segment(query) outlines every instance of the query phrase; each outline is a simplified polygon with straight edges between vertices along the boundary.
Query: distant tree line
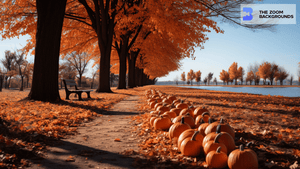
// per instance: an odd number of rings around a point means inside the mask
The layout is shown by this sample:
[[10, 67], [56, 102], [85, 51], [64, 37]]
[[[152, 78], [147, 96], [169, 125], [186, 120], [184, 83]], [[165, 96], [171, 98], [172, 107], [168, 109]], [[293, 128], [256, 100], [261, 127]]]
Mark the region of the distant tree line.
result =
[[[246, 77], [244, 77], [245, 71], [243, 67], [238, 67], [238, 62], [233, 62], [227, 71], [223, 69], [220, 73], [219, 77], [223, 82], [223, 84], [234, 84], [236, 85], [241, 84], [250, 85], [255, 84], [253, 85], [259, 85], [262, 78], [263, 81], [263, 85], [273, 85], [273, 81], [276, 86], [278, 81], [282, 86], [284, 80], [287, 80], [291, 86], [293, 84], [294, 76], [286, 71], [283, 67], [276, 64], [277, 63], [272, 63], [265, 61], [260, 64], [255, 63], [249, 65]], [[194, 78], [198, 84], [201, 80], [201, 74], [200, 70], [196, 73], [191, 69], [186, 75], [184, 71], [181, 75], [181, 81], [186, 81], [187, 84], [193, 84]], [[209, 72], [207, 76], [203, 79], [203, 83], [210, 85], [211, 81], [213, 78], [213, 73]], [[300, 61], [298, 64], [298, 70], [297, 74], [298, 78], [298, 83], [300, 86]], [[216, 76], [213, 81], [217, 85], [218, 83]], [[178, 85], [178, 80], [177, 83]]]

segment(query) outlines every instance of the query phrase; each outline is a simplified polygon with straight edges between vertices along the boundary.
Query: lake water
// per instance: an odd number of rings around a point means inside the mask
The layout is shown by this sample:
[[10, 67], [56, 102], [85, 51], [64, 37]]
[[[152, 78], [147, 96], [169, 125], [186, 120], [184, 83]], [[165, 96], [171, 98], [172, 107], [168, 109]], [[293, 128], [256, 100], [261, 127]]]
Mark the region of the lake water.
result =
[[300, 87], [231, 87], [213, 86], [181, 86], [179, 87], [184, 87], [200, 89], [211, 90], [221, 91], [238, 92], [256, 94], [269, 95], [269, 94], [273, 96], [278, 95], [288, 97], [300, 97]]

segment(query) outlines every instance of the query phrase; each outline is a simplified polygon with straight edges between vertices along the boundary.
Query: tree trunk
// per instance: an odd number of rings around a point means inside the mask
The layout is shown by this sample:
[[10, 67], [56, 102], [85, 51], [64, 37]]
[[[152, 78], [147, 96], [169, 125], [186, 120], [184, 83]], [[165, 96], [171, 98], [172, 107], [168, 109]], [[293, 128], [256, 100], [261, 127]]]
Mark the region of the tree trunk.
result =
[[[112, 93], [112, 91], [110, 87], [110, 65], [111, 51], [113, 38], [114, 30], [114, 24], [116, 11], [115, 11], [110, 14], [110, 10], [106, 8], [111, 8], [111, 10], [115, 10], [117, 2], [117, 0], [115, 1], [107, 2], [111, 4], [109, 6], [107, 3], [105, 10], [104, 7], [103, 1], [100, 1], [101, 9], [101, 14], [100, 12], [100, 8], [98, 3], [95, 3], [95, 12], [96, 26], [96, 30], [98, 41], [98, 45], [101, 53], [100, 62], [99, 84], [97, 89], [96, 92], [105, 92]], [[99, 1], [94, 1], [97, 2]]]
[[118, 49], [119, 63], [119, 78], [118, 85], [117, 89], [126, 89], [126, 81], [127, 63], [128, 49], [129, 35], [125, 35], [121, 37], [123, 38], [122, 39], [120, 43], [120, 48]]
[[21, 84], [20, 91], [23, 91], [23, 85], [24, 79], [23, 81], [24, 77], [22, 75], [21, 78]]
[[131, 51], [130, 54], [129, 56], [128, 54], [128, 61], [129, 65], [128, 72], [128, 87], [131, 88], [136, 87], [135, 72], [136, 72], [135, 69], [136, 71], [136, 66], [135, 66], [137, 58], [138, 55], [140, 50], [139, 50], [135, 52]]
[[82, 77], [82, 73], [79, 73], [79, 82], [78, 86], [81, 87]]
[[36, 2], [38, 17], [37, 23], [36, 44], [35, 50], [34, 69], [33, 75], [32, 86], [31, 90], [28, 96], [29, 99], [54, 102], [52, 101], [59, 101], [60, 97], [58, 89], [59, 58], [61, 35], [63, 22], [66, 4], [66, 0], [50, 0], [52, 1], [37, 0]]

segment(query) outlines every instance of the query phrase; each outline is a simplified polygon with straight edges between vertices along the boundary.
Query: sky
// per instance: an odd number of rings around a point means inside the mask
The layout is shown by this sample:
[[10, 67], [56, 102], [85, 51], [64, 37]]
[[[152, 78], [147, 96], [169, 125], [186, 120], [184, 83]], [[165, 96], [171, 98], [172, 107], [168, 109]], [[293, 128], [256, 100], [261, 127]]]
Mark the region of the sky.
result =
[[[222, 69], [227, 70], [233, 62], [237, 62], [238, 66], [242, 66], [245, 70], [247, 72], [249, 65], [256, 62], [260, 64], [264, 61], [273, 62], [285, 68], [296, 79], [298, 67], [298, 62], [300, 62], [300, 0], [264, 0], [261, 4], [296, 4], [296, 24], [275, 25], [275, 31], [263, 30], [258, 30], [254, 32], [252, 30], [226, 23], [218, 23], [219, 27], [224, 30], [224, 34], [219, 34], [212, 32], [207, 35], [209, 40], [204, 43], [204, 49], [196, 48], [195, 55], [196, 59], [194, 60], [187, 58], [183, 60], [181, 68], [177, 71], [170, 72], [167, 76], [161, 77], [157, 80], [162, 81], [173, 81], [177, 77], [180, 79], [181, 72], [189, 72], [191, 68], [195, 71], [199, 70], [202, 72], [201, 79], [204, 79], [208, 74], [210, 72], [214, 73], [213, 79], [215, 76], [219, 81], [219, 76]], [[29, 36], [24, 36], [22, 37], [9, 40], [0, 41], [0, 60], [4, 59], [4, 54], [5, 50], [9, 50], [14, 51], [21, 48], [23, 45], [24, 47]], [[28, 61], [33, 62], [34, 60], [34, 56], [28, 55], [27, 57]], [[91, 68], [84, 76], [91, 76]]]

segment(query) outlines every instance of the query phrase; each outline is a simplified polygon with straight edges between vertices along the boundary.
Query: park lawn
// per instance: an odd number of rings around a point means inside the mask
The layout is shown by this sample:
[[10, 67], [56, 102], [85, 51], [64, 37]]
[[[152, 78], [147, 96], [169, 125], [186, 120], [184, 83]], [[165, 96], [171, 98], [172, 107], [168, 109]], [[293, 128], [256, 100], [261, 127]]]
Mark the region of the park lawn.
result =
[[[205, 106], [209, 111], [213, 119], [220, 120], [221, 117], [235, 129], [236, 139], [236, 147], [241, 144], [246, 144], [247, 142], [254, 141], [255, 145], [252, 149], [257, 153], [259, 162], [259, 168], [296, 168], [300, 166], [300, 98], [294, 98], [275, 96], [266, 96], [243, 93], [225, 92], [174, 87], [175, 86], [147, 86], [144, 90], [153, 89], [158, 90], [166, 94], [174, 95], [178, 98], [185, 99], [190, 102], [195, 106]], [[142, 108], [146, 114], [133, 118], [136, 124], [135, 130], [141, 138], [140, 153], [150, 160], [144, 167], [152, 164], [158, 167], [167, 167], [165, 168], [180, 166], [184, 168], [202, 167], [206, 165], [204, 156], [193, 158], [183, 157], [178, 151], [176, 147], [176, 140], [170, 140], [167, 131], [158, 131], [149, 125], [150, 116], [149, 112], [152, 111], [146, 101], [147, 99], [144, 95], [144, 105]], [[135, 165], [140, 166], [146, 163], [137, 160]]]

